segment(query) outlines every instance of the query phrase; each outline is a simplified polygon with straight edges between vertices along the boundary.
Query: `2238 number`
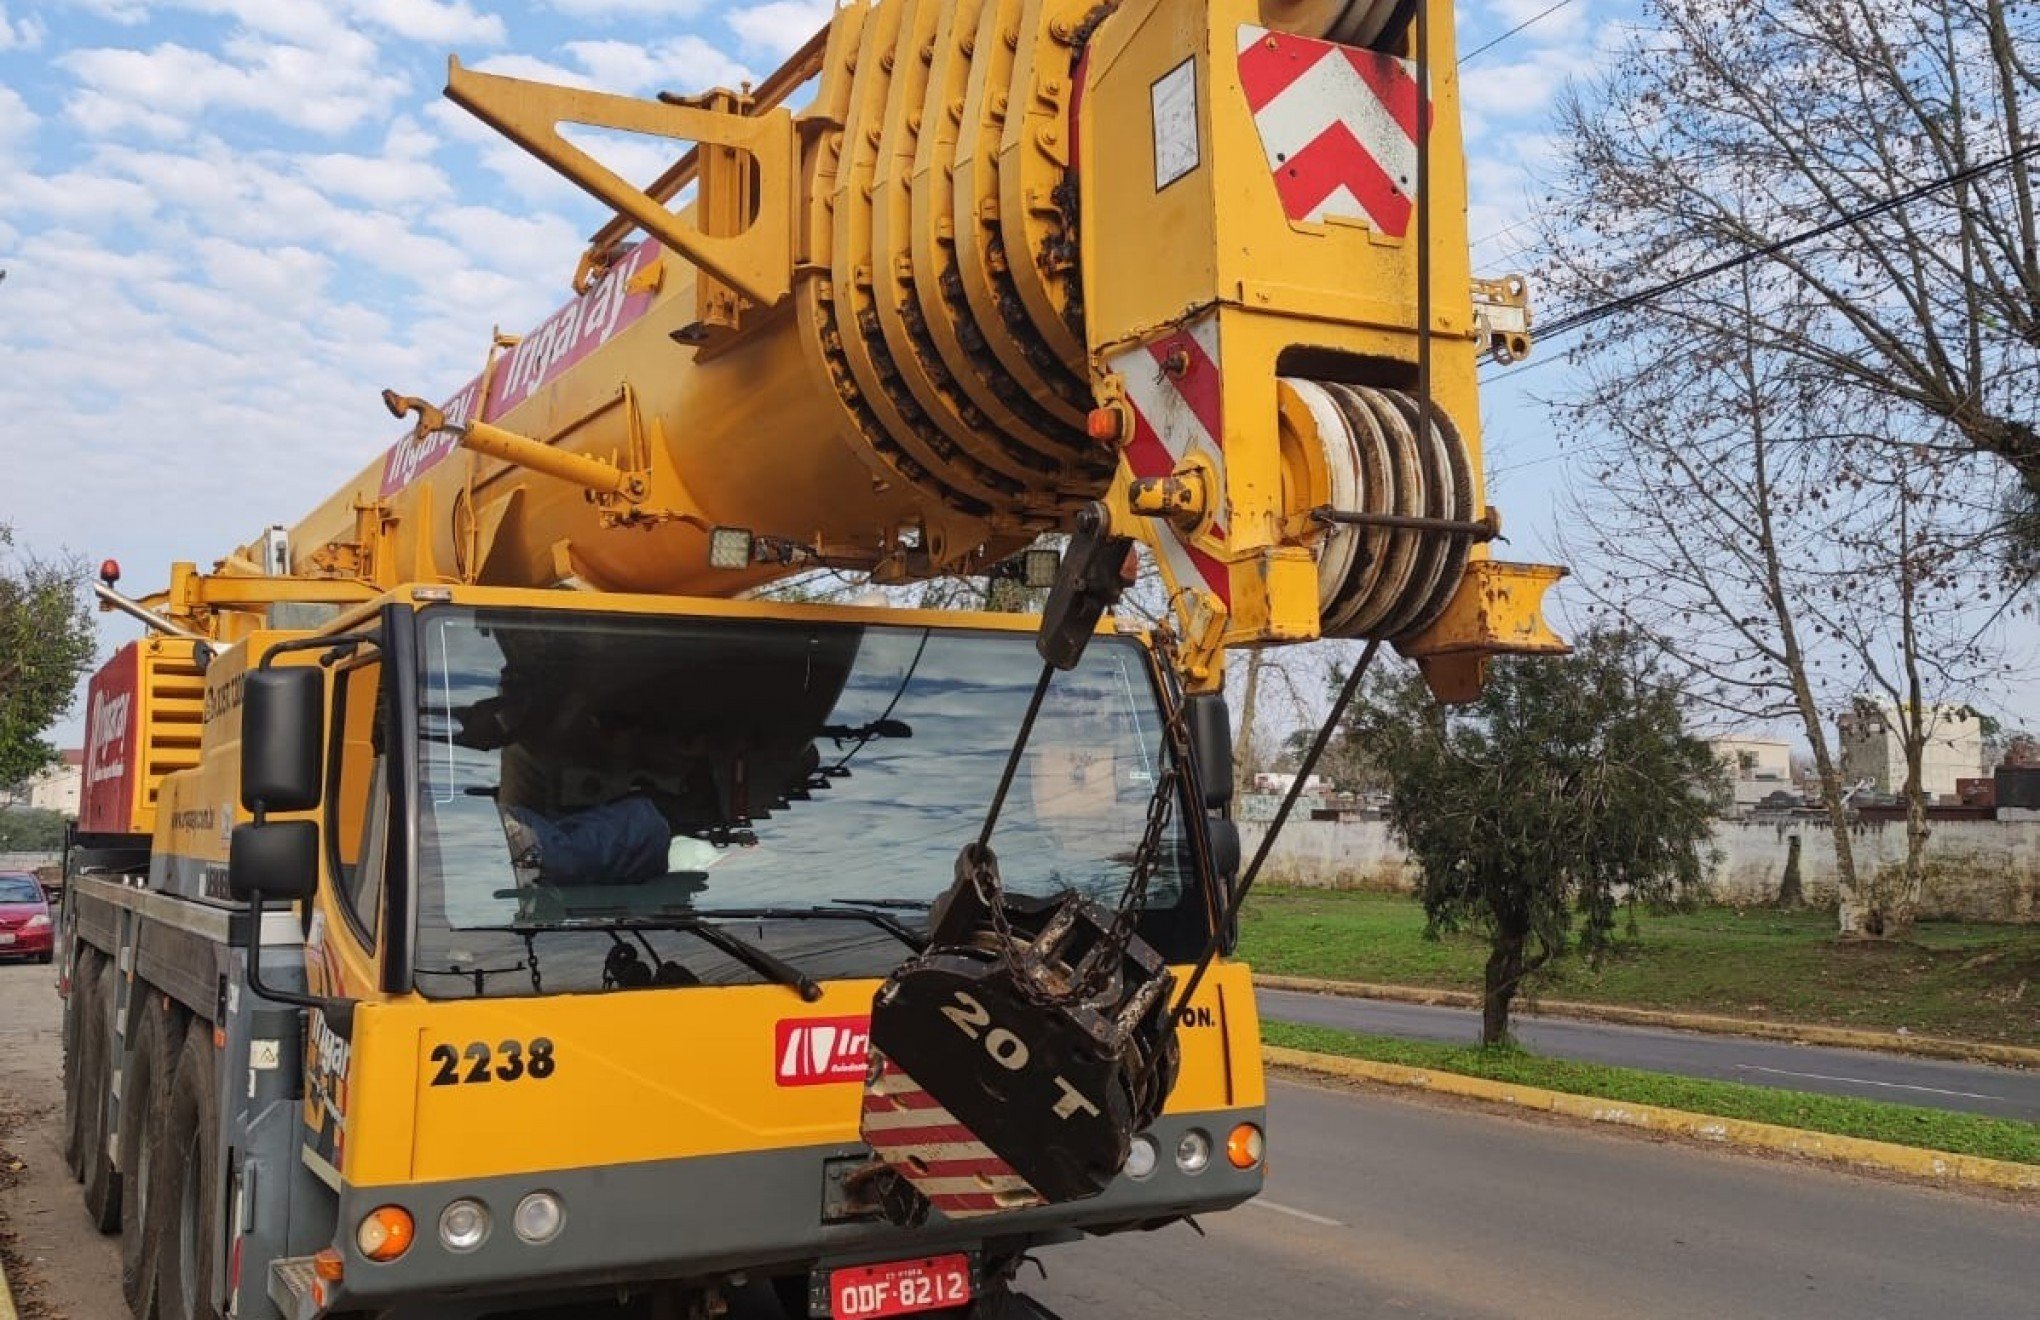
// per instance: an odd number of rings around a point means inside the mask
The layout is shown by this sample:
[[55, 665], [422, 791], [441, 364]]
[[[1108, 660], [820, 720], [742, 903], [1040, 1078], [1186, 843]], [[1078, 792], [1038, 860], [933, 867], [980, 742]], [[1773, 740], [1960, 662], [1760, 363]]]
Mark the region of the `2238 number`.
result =
[[429, 1058], [438, 1067], [429, 1084], [436, 1086], [488, 1083], [493, 1080], [512, 1082], [527, 1079], [543, 1080], [551, 1076], [556, 1068], [553, 1041], [540, 1036], [528, 1042], [505, 1040], [493, 1047], [485, 1042], [474, 1042], [461, 1049], [451, 1044], [439, 1044], [432, 1048]]

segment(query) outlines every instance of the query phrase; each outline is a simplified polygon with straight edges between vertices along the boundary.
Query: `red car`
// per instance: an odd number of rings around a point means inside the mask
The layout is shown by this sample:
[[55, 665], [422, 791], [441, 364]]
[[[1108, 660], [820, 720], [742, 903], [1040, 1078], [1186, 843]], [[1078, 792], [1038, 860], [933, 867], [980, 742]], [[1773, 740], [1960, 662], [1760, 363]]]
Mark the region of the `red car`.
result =
[[31, 958], [43, 963], [52, 962], [54, 947], [54, 926], [52, 914], [41, 885], [33, 875], [17, 872], [0, 872], [0, 960], [12, 958]]

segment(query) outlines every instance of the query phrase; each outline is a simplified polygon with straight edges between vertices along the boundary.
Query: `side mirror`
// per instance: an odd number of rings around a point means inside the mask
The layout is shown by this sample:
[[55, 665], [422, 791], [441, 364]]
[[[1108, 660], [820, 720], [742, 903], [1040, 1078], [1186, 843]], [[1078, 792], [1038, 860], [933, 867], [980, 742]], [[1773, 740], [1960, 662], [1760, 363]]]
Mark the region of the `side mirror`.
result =
[[1186, 702], [1187, 726], [1203, 794], [1203, 806], [1208, 810], [1222, 810], [1231, 803], [1234, 793], [1234, 759], [1229, 711], [1222, 693], [1201, 693], [1189, 697]]
[[296, 902], [309, 899], [316, 893], [319, 873], [319, 835], [315, 823], [301, 820], [246, 823], [235, 826], [230, 839], [228, 885], [231, 895], [238, 900], [265, 898]]
[[[1235, 900], [1242, 862], [1242, 844], [1238, 825], [1230, 819], [1213, 817], [1208, 819], [1208, 830], [1213, 866], [1220, 883], [1221, 892], [1229, 909]], [[1231, 955], [1238, 943], [1238, 921], [1236, 915], [1220, 934], [1220, 952]]]
[[241, 800], [246, 809], [274, 812], [307, 811], [321, 803], [324, 730], [324, 670], [314, 666], [254, 669], [244, 676], [241, 755]]

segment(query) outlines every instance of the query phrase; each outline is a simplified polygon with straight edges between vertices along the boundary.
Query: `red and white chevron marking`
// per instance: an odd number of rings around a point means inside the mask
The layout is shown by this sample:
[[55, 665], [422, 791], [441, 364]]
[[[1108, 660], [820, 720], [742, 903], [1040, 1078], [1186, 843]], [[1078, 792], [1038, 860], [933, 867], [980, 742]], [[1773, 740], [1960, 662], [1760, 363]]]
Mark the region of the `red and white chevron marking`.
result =
[[1334, 215], [1361, 219], [1381, 233], [1402, 238], [1410, 228], [1416, 180], [1416, 142], [1420, 117], [1431, 113], [1414, 77], [1414, 63], [1389, 55], [1244, 25], [1239, 30], [1239, 74], [1285, 211], [1294, 222], [1315, 222]]
[[947, 1218], [960, 1219], [1045, 1205], [1045, 1198], [978, 1139], [906, 1073], [886, 1059], [876, 1077], [867, 1081], [862, 1104], [862, 1137], [877, 1157], [911, 1183]]
[[[1135, 417], [1134, 432], [1124, 452], [1136, 478], [1167, 478], [1190, 454], [1201, 454], [1217, 475], [1217, 488], [1213, 493], [1217, 513], [1208, 526], [1209, 535], [1222, 541], [1225, 536], [1223, 421], [1218, 321], [1209, 316], [1192, 326], [1112, 358], [1109, 366], [1120, 376]], [[1165, 525], [1160, 551], [1175, 582], [1192, 586], [1200, 582], [1229, 607], [1231, 602], [1230, 574], [1226, 564]], [[1180, 353], [1185, 366], [1180, 375], [1172, 375], [1164, 366]]]

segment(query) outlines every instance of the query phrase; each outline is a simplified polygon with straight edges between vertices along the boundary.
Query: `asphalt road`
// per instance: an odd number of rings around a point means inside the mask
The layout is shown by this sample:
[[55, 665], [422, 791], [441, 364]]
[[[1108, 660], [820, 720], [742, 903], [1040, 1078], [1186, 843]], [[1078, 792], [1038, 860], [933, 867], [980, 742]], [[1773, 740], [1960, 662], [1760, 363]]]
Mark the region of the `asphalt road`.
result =
[[[1746, 1038], [1519, 1015], [1513, 1024], [1520, 1042], [1536, 1052], [1570, 1059], [1795, 1090], [1816, 1092], [2040, 1122], [2040, 1072], [1864, 1051], [1792, 1045]], [[1479, 1013], [1471, 1010], [1262, 989], [1258, 997], [1263, 1017], [1284, 1022], [1329, 1026], [1405, 1038], [1470, 1043], [1479, 1040]]]
[[[1206, 1238], [1183, 1226], [1044, 1251], [1049, 1278], [1025, 1287], [1067, 1320], [1322, 1320], [1383, 1316], [1715, 1319], [1738, 1316], [2016, 1318], [2034, 1315], [2034, 1260], [2040, 1253], [2040, 1207], [1855, 1178], [1826, 1170], [1363, 1092], [1276, 1082], [1271, 1097], [1271, 1178], [1266, 1198], [1205, 1223]], [[44, 1301], [66, 1320], [122, 1320], [115, 1242], [91, 1232], [59, 1154], [57, 1009], [46, 968], [0, 966], [0, 1116], [15, 1115], [6, 1144], [29, 1165], [0, 1205]], [[755, 1307], [735, 1320], [767, 1320]]]

